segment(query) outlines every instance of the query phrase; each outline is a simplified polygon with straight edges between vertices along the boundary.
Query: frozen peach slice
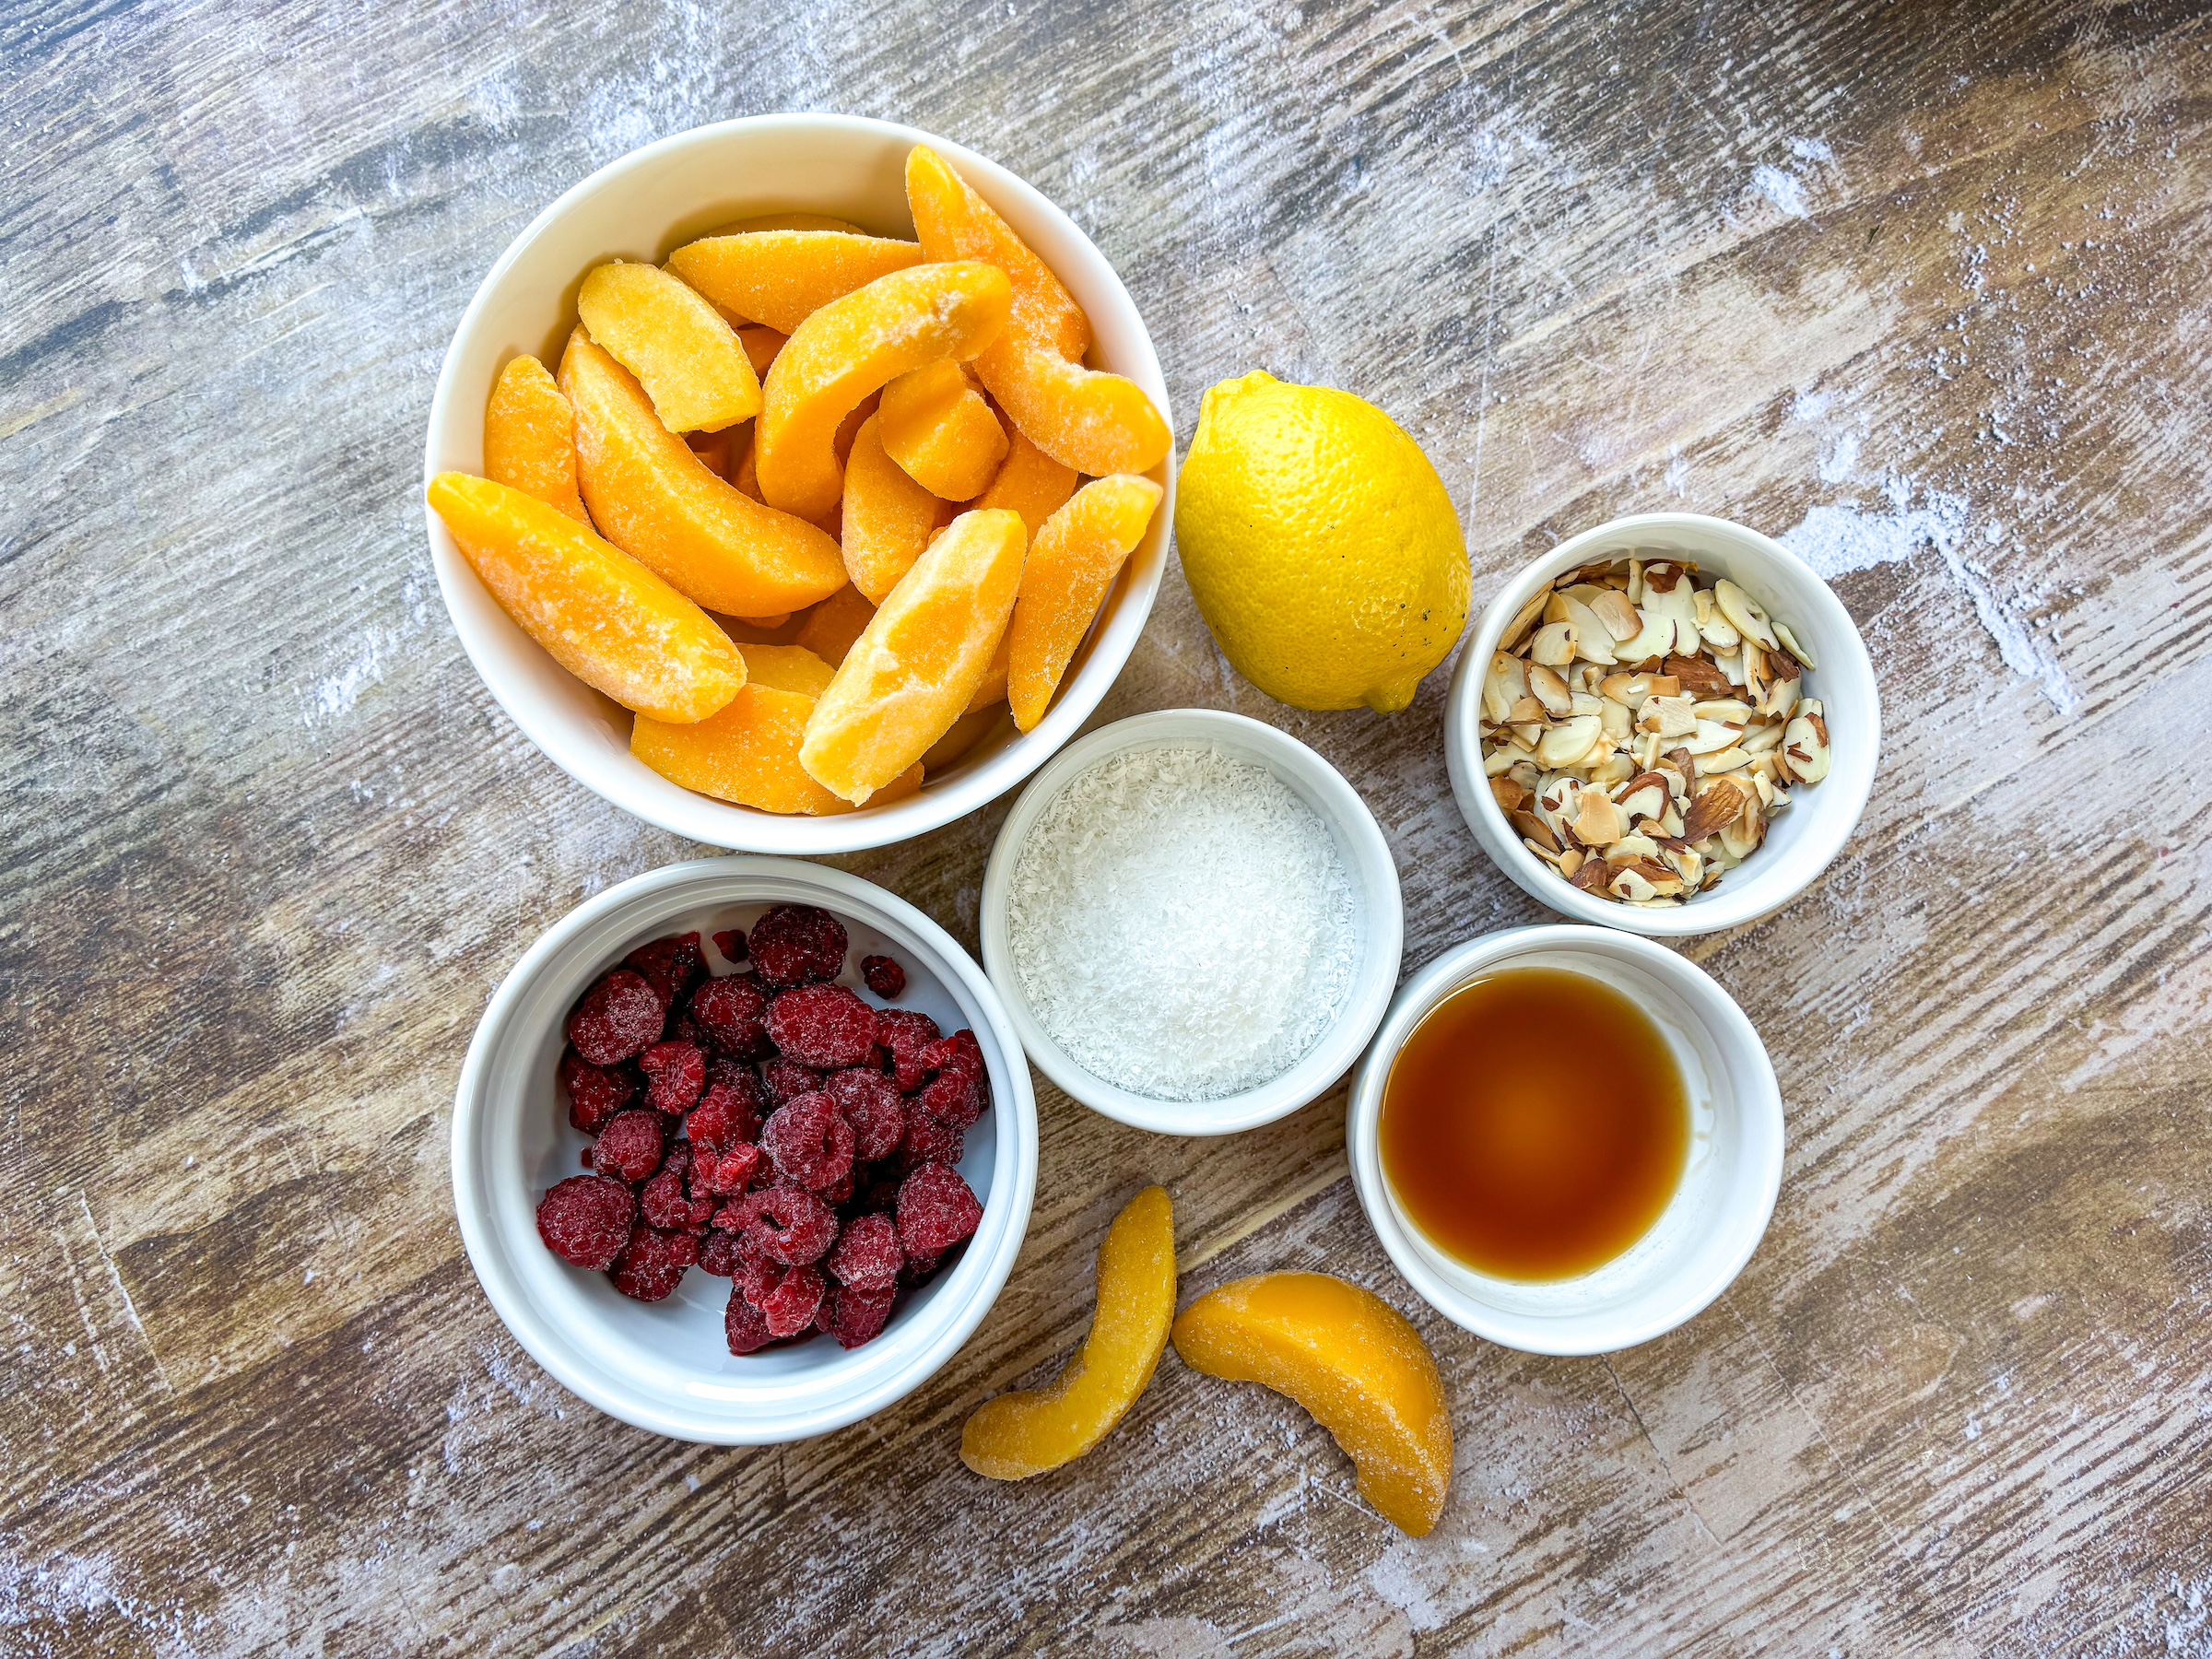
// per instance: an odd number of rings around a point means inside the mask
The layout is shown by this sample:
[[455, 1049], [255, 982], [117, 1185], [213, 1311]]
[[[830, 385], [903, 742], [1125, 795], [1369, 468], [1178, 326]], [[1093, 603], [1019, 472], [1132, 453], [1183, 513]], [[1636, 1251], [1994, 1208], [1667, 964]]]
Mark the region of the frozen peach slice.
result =
[[780, 332], [762, 325], [744, 324], [735, 330], [750, 363], [757, 374], [765, 376], [787, 336]]
[[646, 564], [706, 609], [740, 617], [767, 616], [801, 608], [832, 594], [845, 580], [842, 558], [833, 538], [816, 525], [749, 500], [739, 486], [724, 482], [662, 423], [636, 381], [581, 329], [573, 335], [561, 364], [561, 384], [576, 412], [580, 475], [584, 500], [607, 538]]
[[925, 265], [892, 273], [813, 312], [793, 333], [771, 369], [756, 438], [759, 479], [767, 502], [804, 517], [819, 518], [838, 503], [842, 468], [834, 450], [835, 434], [852, 409], [899, 375], [938, 359], [969, 359], [1004, 330], [1011, 293], [1006, 276], [992, 265], [966, 262]]
[[594, 341], [639, 381], [662, 423], [675, 433], [720, 429], [758, 414], [761, 400], [760, 382], [742, 342], [711, 303], [684, 283], [653, 265], [618, 261], [596, 267], [584, 276], [577, 300], [579, 317]]
[[524, 354], [508, 362], [499, 375], [488, 402], [483, 441], [486, 476], [491, 480], [541, 500], [588, 527], [590, 522], [579, 492], [572, 410], [549, 372], [536, 358]]
[[1042, 717], [1065, 670], [1127, 557], [1141, 539], [1164, 492], [1149, 478], [1124, 474], [1099, 478], [1083, 487], [1037, 530], [1026, 559], [1017, 604], [1007, 634], [1009, 701], [1018, 728], [1026, 733]]
[[1006, 271], [1013, 287], [1009, 332], [1070, 360], [1079, 360], [1090, 347], [1091, 330], [1084, 312], [1049, 266], [937, 152], [926, 146], [916, 146], [906, 162], [907, 195], [924, 256], [933, 261], [982, 260]]
[[1055, 1382], [1046, 1388], [1008, 1393], [986, 1402], [969, 1418], [962, 1431], [961, 1458], [971, 1469], [1001, 1481], [1020, 1479], [1062, 1466], [1093, 1449], [1113, 1430], [1148, 1384], [1162, 1353], [1174, 1312], [1177, 1273], [1171, 1201], [1164, 1189], [1153, 1185], [1138, 1193], [1118, 1214], [1098, 1253], [1095, 1318], [1082, 1346]]
[[[818, 784], [799, 764], [798, 750], [819, 688], [827, 686], [834, 671], [798, 647], [740, 646], [751, 678], [724, 709], [695, 724], [670, 724], [641, 715], [634, 723], [630, 747], [638, 759], [680, 786], [731, 802], [775, 813], [825, 816], [853, 811], [852, 806]], [[916, 766], [877, 793], [877, 801], [894, 800], [919, 789], [922, 771]]]
[[966, 712], [974, 713], [1007, 701], [1010, 673], [1010, 644], [1011, 622], [1006, 635], [1003, 635], [968, 706]]
[[[848, 585], [810, 609], [794, 641], [834, 667], [839, 666], [875, 614], [876, 606], [853, 585]], [[853, 516], [848, 509], [846, 519], [849, 526]]]
[[922, 758], [967, 710], [1006, 629], [1015, 598], [1027, 540], [1018, 516], [1007, 511], [971, 512], [955, 519], [886, 599], [846, 656], [814, 712], [801, 752], [802, 763], [818, 782], [858, 805]]
[[834, 230], [857, 235], [865, 234], [860, 226], [850, 221], [826, 215], [806, 211], [790, 211], [755, 216], [729, 223], [719, 228], [713, 234], [725, 235], [771, 230]]
[[1125, 377], [1088, 368], [1004, 336], [976, 358], [974, 368], [1010, 420], [1047, 454], [1083, 474], [1141, 473], [1159, 464], [1169, 451], [1172, 437], [1166, 422], [1143, 389]]
[[883, 389], [879, 418], [884, 450], [917, 482], [944, 500], [967, 501], [980, 493], [994, 476], [1008, 450], [1005, 430], [961, 364], [942, 359], [900, 375]]
[[814, 312], [889, 274], [917, 265], [924, 255], [917, 243], [823, 229], [766, 229], [706, 238], [676, 250], [667, 260], [668, 270], [711, 300], [755, 324], [790, 335]]
[[1196, 1300], [1174, 1323], [1171, 1335], [1180, 1357], [1194, 1370], [1231, 1381], [1257, 1382], [1297, 1401], [1329, 1430], [1355, 1465], [1359, 1489], [1384, 1518], [1413, 1537], [1428, 1535], [1441, 1511], [1452, 1473], [1453, 1436], [1441, 1379], [1432, 1357], [1411, 1324], [1372, 1293], [1329, 1275], [1286, 1271], [1236, 1280]]
[[971, 504], [977, 508], [1004, 508], [1020, 512], [1032, 538], [1046, 519], [1066, 502], [1076, 488], [1079, 475], [1073, 469], [1049, 457], [1017, 429], [1008, 435], [1008, 454], [989, 486]]
[[642, 564], [552, 506], [512, 487], [449, 471], [434, 477], [427, 497], [477, 576], [512, 619], [571, 674], [626, 707], [674, 725], [698, 722], [727, 705], [746, 683], [745, 665], [736, 649], [703, 611]]
[[939, 521], [939, 500], [888, 455], [880, 440], [880, 413], [863, 423], [844, 465], [841, 552], [853, 586], [870, 604], [880, 604], [920, 556]]
[[994, 701], [989, 705], [963, 714], [938, 742], [926, 751], [922, 761], [925, 776], [933, 777], [960, 761], [1006, 720], [1006, 713], [1002, 702]]

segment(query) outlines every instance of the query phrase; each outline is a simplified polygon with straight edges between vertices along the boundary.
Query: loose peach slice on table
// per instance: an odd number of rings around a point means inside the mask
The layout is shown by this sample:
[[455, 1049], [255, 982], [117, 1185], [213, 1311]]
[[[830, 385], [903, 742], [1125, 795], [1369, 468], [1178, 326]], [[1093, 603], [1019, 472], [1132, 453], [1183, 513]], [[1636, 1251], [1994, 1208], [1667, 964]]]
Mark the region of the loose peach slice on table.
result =
[[1018, 515], [1004, 511], [966, 512], [952, 522], [889, 594], [849, 652], [811, 718], [800, 758], [808, 773], [829, 789], [858, 806], [922, 758], [967, 710], [1002, 637], [1013, 606], [1027, 540]]
[[1009, 1393], [987, 1402], [971, 1416], [962, 1430], [961, 1459], [975, 1472], [998, 1480], [1020, 1479], [1062, 1466], [1093, 1449], [1116, 1426], [1150, 1382], [1165, 1345], [1174, 1311], [1177, 1274], [1171, 1201], [1163, 1189], [1154, 1185], [1140, 1192], [1117, 1216], [1099, 1251], [1096, 1278], [1096, 1310], [1088, 1335], [1056, 1382], [1046, 1388]]
[[977, 262], [955, 262], [896, 271], [813, 312], [793, 333], [771, 370], [756, 434], [758, 476], [766, 501], [802, 517], [819, 519], [838, 504], [843, 471], [833, 446], [840, 425], [863, 400], [899, 375], [934, 360], [971, 357], [1004, 330], [1011, 291], [1004, 272]]
[[1373, 1294], [1328, 1275], [1286, 1271], [1237, 1280], [1197, 1299], [1174, 1323], [1171, 1335], [1180, 1357], [1194, 1369], [1226, 1380], [1259, 1382], [1297, 1401], [1328, 1430], [1355, 1464], [1359, 1489], [1384, 1518], [1412, 1536], [1426, 1536], [1441, 1513], [1452, 1473], [1453, 1436], [1441, 1382], [1432, 1357], [1411, 1324]]
[[[853, 585], [848, 585], [810, 609], [794, 642], [809, 650], [834, 668], [841, 665], [875, 614], [876, 606]], [[846, 519], [849, 537], [852, 514], [848, 507]]]
[[757, 415], [761, 402], [760, 383], [742, 342], [710, 302], [687, 285], [653, 265], [618, 261], [598, 266], [585, 276], [578, 295], [578, 315], [592, 339], [638, 380], [663, 424], [675, 433], [721, 429]]
[[[740, 644], [749, 678], [725, 708], [694, 724], [670, 724], [641, 715], [634, 723], [630, 748], [639, 760], [678, 785], [726, 801], [780, 814], [827, 816], [853, 811], [853, 806], [820, 786], [800, 767], [798, 750], [819, 692], [830, 683], [835, 670], [802, 648]], [[919, 789], [923, 772], [917, 765], [877, 793], [877, 801], [896, 800]]]
[[846, 461], [842, 489], [842, 556], [853, 587], [870, 604], [880, 604], [920, 557], [933, 530], [940, 526], [940, 500], [888, 455], [880, 438], [880, 413], [862, 423]]
[[1142, 538], [1164, 491], [1148, 477], [1116, 474], [1085, 485], [1036, 532], [1025, 563], [1017, 606], [1007, 633], [1009, 701], [1017, 726], [1027, 733], [1041, 719], [1065, 670], [1126, 558]]
[[884, 451], [916, 481], [936, 497], [952, 501], [969, 501], [992, 482], [1009, 449], [1005, 430], [962, 365], [947, 359], [923, 366], [898, 377], [884, 387], [878, 419]]
[[572, 410], [549, 372], [536, 358], [524, 354], [509, 361], [500, 372], [488, 403], [484, 432], [484, 463], [488, 478], [543, 500], [588, 528], [591, 524], [579, 492]]
[[888, 275], [918, 265], [924, 255], [919, 244], [830, 229], [767, 229], [706, 238], [674, 251], [666, 269], [712, 300], [751, 322], [790, 335], [813, 312]]
[[703, 611], [649, 569], [553, 506], [507, 485], [448, 471], [433, 478], [427, 496], [472, 568], [510, 618], [571, 674], [626, 707], [673, 725], [699, 722], [727, 705], [746, 684], [746, 665], [733, 643]]
[[561, 364], [561, 384], [576, 412], [579, 469], [584, 501], [607, 538], [652, 568], [700, 606], [735, 617], [765, 617], [798, 609], [830, 594], [846, 581], [842, 559], [834, 539], [815, 524], [753, 501], [737, 486], [723, 481], [663, 424], [636, 381], [581, 328], [572, 335]]
[[1032, 538], [1046, 519], [1066, 502], [1076, 488], [1079, 476], [1075, 470], [1049, 457], [1018, 429], [1008, 433], [1008, 453], [988, 488], [971, 504], [976, 508], [1004, 508], [1020, 512]]
[[1092, 338], [1088, 320], [1051, 269], [942, 158], [924, 145], [910, 152], [906, 170], [909, 202], [924, 253], [930, 260], [981, 259], [998, 265], [1010, 274], [1014, 298], [1009, 325], [974, 360], [975, 371], [1014, 425], [1051, 456], [1078, 472], [1094, 476], [1148, 470], [1165, 457], [1172, 439], [1166, 423], [1143, 390], [1124, 377], [1085, 368], [1079, 363]]

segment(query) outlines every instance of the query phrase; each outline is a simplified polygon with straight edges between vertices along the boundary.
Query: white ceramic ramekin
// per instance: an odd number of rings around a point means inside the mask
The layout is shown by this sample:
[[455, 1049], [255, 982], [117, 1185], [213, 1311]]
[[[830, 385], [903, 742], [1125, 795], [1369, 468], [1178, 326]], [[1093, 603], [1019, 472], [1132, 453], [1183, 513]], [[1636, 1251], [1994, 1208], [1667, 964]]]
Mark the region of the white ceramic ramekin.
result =
[[[1732, 998], [1703, 971], [1662, 945], [1618, 931], [1551, 924], [1502, 931], [1457, 946], [1414, 976], [1397, 995], [1356, 1078], [1347, 1110], [1347, 1140], [1356, 1189], [1375, 1234], [1404, 1277], [1423, 1299], [1455, 1324], [1505, 1347], [1555, 1356], [1616, 1351], [1652, 1339], [1700, 1312], [1735, 1278], [1762, 1237], [1779, 1192], [1784, 1124], [1775, 1076], [1757, 1030]], [[1658, 1222], [1623, 1255], [1585, 1276], [1556, 1282], [1515, 1282], [1478, 1273], [1439, 1249], [1406, 1217], [1382, 1169], [1378, 1134], [1382, 1091], [1398, 1052], [1419, 1021], [1453, 992], [1488, 973], [1520, 967], [1550, 967], [1592, 975], [1626, 994], [1658, 1024], [1683, 1072], [1691, 1114], [1691, 1141], [1682, 1182]]]
[[[1447, 705], [1445, 748], [1449, 774], [1458, 806], [1487, 853], [1513, 881], [1542, 903], [1576, 920], [1664, 938], [1725, 930], [1776, 911], [1816, 880], [1846, 843], [1868, 801], [1881, 739], [1878, 697], [1871, 661], [1854, 622], [1827, 584], [1802, 561], [1771, 538], [1724, 520], [1671, 512], [1621, 518], [1572, 537], [1525, 569], [1488, 605], [1456, 669]], [[1484, 775], [1479, 730], [1483, 679], [1506, 627], [1535, 594], [1568, 570], [1636, 549], [1678, 553], [1697, 563], [1701, 571], [1735, 581], [1808, 648], [1819, 665], [1806, 677], [1806, 694], [1821, 700], [1831, 744], [1831, 769], [1821, 783], [1790, 789], [1791, 805], [1771, 819], [1764, 845], [1717, 886], [1674, 908], [1636, 908], [1583, 892], [1527, 849], [1497, 804]]]
[[[981, 939], [985, 965], [1028, 1054], [1063, 1091], [1105, 1116], [1155, 1133], [1183, 1135], [1220, 1135], [1276, 1121], [1322, 1095], [1350, 1067], [1382, 1017], [1395, 984], [1403, 948], [1404, 915], [1400, 884], [1386, 840], [1357, 791], [1315, 751], [1272, 726], [1225, 712], [1190, 709], [1160, 712], [1127, 719], [1092, 733], [1063, 752], [1030, 784], [1002, 827], [987, 865], [982, 903]], [[1008, 924], [1008, 891], [1025, 839], [1055, 795], [1078, 775], [1112, 756], [1134, 750], [1206, 746], [1266, 768], [1311, 806], [1335, 840], [1354, 890], [1360, 953], [1346, 1005], [1312, 1048], [1279, 1077], [1246, 1091], [1217, 1100], [1176, 1102], [1134, 1093], [1097, 1077], [1072, 1059], [1043, 1027], [1022, 987], [1013, 959]]]
[[[781, 114], [734, 120], [678, 134], [623, 157], [578, 183], [539, 215], [498, 260], [463, 315], [439, 376], [426, 440], [424, 481], [443, 470], [481, 472], [484, 407], [497, 371], [524, 351], [557, 366], [582, 274], [613, 256], [658, 261], [681, 243], [739, 218], [784, 208], [826, 212], [883, 234], [913, 235], [903, 190], [903, 160], [917, 142], [935, 147], [1038, 252], [1088, 312], [1095, 334], [1091, 365], [1129, 376], [1169, 415], [1167, 392], [1151, 340], [1123, 282], [1092, 241], [1048, 199], [1003, 167], [953, 142], [897, 124], [835, 114]], [[894, 843], [954, 820], [1020, 782], [1078, 730], [1118, 675], [1145, 624], [1162, 573], [1174, 507], [1173, 453], [1148, 475], [1166, 491], [1145, 537], [1122, 569], [1050, 712], [1029, 735], [1006, 726], [912, 797], [831, 817], [780, 816], [715, 800], [665, 781], [629, 754], [630, 715], [568, 674], [508, 619], [461, 557], [436, 514], [425, 511], [433, 562], [456, 633], [488, 690], [535, 744], [578, 782], [637, 817], [706, 845], [814, 856]]]
[[[465, 1249], [486, 1293], [515, 1338], [570, 1391], [624, 1421], [673, 1438], [721, 1444], [774, 1443], [824, 1433], [875, 1412], [921, 1385], [963, 1344], [994, 1302], [1017, 1257], [1030, 1216], [1039, 1154], [1033, 1091], [1015, 1032], [989, 981], [954, 940], [919, 910], [871, 883], [832, 868], [769, 857], [701, 859], [652, 872], [608, 889], [569, 913], [535, 943], [493, 995], [469, 1049], [456, 1096], [452, 1147], [455, 1205]], [[648, 1305], [620, 1296], [606, 1275], [577, 1270], [553, 1256], [535, 1232], [535, 1206], [546, 1189], [581, 1169], [587, 1138], [569, 1126], [555, 1081], [567, 1012], [594, 978], [636, 946], [668, 933], [743, 926], [772, 902], [818, 904], [843, 921], [852, 944], [845, 980], [860, 991], [856, 968], [864, 953], [888, 953], [907, 969], [910, 983], [896, 1005], [930, 1014], [943, 1029], [971, 1028], [987, 1061], [994, 1110], [968, 1133], [960, 1171], [985, 1206], [980, 1226], [956, 1264], [902, 1301], [881, 1335], [849, 1353], [825, 1336], [742, 1358], [728, 1353], [723, 1322], [732, 1284], [693, 1267], [673, 1298]]]

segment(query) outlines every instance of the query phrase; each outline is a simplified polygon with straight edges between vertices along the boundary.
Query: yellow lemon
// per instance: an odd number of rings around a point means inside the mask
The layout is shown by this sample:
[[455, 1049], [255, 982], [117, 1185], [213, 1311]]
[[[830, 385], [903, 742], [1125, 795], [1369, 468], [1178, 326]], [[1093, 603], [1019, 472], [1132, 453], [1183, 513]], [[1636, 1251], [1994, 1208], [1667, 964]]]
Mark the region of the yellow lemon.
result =
[[1389, 713], [1411, 703], [1419, 681], [1448, 655], [1465, 624], [1472, 585], [1468, 559], [1457, 515], [1433, 466], [1407, 434], [1374, 406], [1340, 390], [1287, 384], [1256, 371], [1210, 388], [1179, 482], [1175, 526], [1182, 563], [1199, 609], [1230, 662], [1260, 690], [1292, 706], [1316, 711], [1368, 707]]

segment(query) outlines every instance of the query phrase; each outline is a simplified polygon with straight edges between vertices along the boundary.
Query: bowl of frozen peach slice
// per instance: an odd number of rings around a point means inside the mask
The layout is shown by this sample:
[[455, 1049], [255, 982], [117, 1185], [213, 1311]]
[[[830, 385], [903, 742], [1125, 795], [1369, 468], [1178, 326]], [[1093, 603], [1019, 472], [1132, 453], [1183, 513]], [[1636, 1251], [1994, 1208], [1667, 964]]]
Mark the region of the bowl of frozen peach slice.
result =
[[441, 589], [465, 649], [495, 698], [552, 760], [608, 800], [677, 834], [732, 849], [820, 854], [892, 842], [949, 821], [1018, 783], [1075, 733], [1121, 670], [1152, 606], [1172, 514], [1171, 430], [1158, 359], [1131, 298], [1102, 254], [1062, 212], [1011, 172], [956, 145], [896, 124], [841, 116], [770, 116], [705, 126], [636, 151], [586, 179], [540, 215], [497, 263], [465, 314], [440, 374], [425, 453], [429, 536]]

